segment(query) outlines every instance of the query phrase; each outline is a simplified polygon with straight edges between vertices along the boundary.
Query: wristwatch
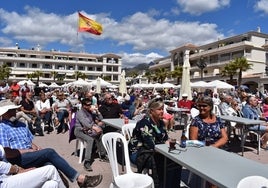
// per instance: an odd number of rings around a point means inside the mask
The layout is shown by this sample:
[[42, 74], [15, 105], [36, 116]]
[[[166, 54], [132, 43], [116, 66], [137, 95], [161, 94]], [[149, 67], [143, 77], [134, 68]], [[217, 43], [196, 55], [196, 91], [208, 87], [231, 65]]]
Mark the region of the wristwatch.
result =
[[15, 168], [15, 173], [13, 174], [18, 174], [19, 170], [19, 166], [18, 165], [14, 165], [14, 166], [16, 169]]

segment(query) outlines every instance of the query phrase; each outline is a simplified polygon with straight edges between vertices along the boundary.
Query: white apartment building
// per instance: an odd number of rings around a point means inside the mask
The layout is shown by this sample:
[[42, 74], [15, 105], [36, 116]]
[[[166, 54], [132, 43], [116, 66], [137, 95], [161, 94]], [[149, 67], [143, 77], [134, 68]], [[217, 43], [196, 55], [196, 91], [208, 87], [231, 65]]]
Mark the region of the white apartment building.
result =
[[[83, 73], [85, 73], [87, 77], [86, 81], [91, 81], [95, 80], [98, 76], [104, 76], [109, 78], [111, 83], [119, 83], [120, 73], [121, 75], [122, 60], [120, 56], [113, 54], [105, 54], [101, 55], [84, 53], [67, 52], [53, 51], [42, 51], [38, 48], [29, 50], [21, 49], [17, 46], [13, 48], [0, 48], [0, 65], [7, 64], [12, 70], [10, 75], [9, 80], [13, 80], [15, 79], [19, 81], [27, 79], [27, 75], [32, 73], [35, 71], [40, 71], [44, 74], [40, 78], [40, 82], [49, 83], [53, 82], [53, 71], [56, 71], [58, 73], [58, 77], [64, 77], [63, 81], [59, 81], [55, 80], [55, 82], [60, 83], [68, 83], [76, 80], [72, 77], [76, 71]], [[32, 80], [36, 80], [35, 78]]]
[[[243, 72], [243, 76], [242, 83], [254, 90], [257, 88], [264, 89], [268, 89], [268, 78], [266, 68], [268, 64], [268, 34], [261, 33], [259, 29], [258, 31], [251, 31], [246, 33], [223, 39], [207, 44], [199, 46], [189, 44], [182, 46], [170, 51], [170, 55], [167, 57], [155, 60], [153, 65], [148, 68], [153, 71], [159, 68], [165, 68], [169, 71], [173, 71], [175, 66], [182, 66], [185, 59], [189, 57], [189, 61], [191, 66], [190, 72], [191, 82], [199, 81], [200, 80], [209, 81], [216, 80], [216, 79], [229, 82], [229, 77], [222, 77], [220, 74], [225, 65], [236, 58], [241, 57], [245, 57], [249, 63], [253, 64], [252, 68], [246, 72]], [[200, 69], [200, 64], [206, 64]], [[175, 82], [176, 78], [172, 80], [166, 80]], [[237, 77], [233, 78], [237, 80]]]

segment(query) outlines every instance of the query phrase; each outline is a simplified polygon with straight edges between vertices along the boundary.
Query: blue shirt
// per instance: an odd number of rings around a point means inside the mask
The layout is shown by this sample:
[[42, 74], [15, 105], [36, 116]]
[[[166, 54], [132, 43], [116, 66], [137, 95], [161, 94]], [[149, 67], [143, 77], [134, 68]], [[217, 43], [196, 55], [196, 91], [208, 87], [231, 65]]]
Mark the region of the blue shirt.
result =
[[[242, 108], [243, 117], [250, 119], [259, 120], [259, 110], [258, 112], [257, 108], [254, 108], [247, 104]], [[257, 131], [259, 130], [264, 132], [267, 129], [265, 125], [253, 125], [255, 126], [250, 126], [248, 129], [250, 130]]]
[[17, 121], [13, 122], [5, 120], [2, 120], [0, 123], [0, 144], [4, 147], [9, 147], [13, 149], [28, 149], [32, 148], [32, 142], [33, 138], [34, 138], [32, 134], [29, 130], [24, 123]]
[[258, 120], [259, 118], [259, 114], [257, 109], [256, 108], [252, 108], [250, 105], [247, 104], [242, 108], [243, 116], [244, 117], [249, 119], [253, 119]]

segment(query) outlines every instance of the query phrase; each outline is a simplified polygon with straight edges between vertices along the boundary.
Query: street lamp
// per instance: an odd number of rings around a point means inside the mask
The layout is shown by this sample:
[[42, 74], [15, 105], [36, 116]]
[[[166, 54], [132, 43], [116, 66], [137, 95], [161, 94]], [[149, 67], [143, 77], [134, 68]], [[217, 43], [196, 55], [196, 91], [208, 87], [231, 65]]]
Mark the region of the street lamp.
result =
[[266, 76], [268, 76], [268, 65], [266, 65], [265, 70]]
[[201, 55], [199, 62], [197, 64], [198, 67], [201, 71], [201, 80], [203, 80], [203, 71], [206, 67], [207, 65], [204, 61], [204, 59]]

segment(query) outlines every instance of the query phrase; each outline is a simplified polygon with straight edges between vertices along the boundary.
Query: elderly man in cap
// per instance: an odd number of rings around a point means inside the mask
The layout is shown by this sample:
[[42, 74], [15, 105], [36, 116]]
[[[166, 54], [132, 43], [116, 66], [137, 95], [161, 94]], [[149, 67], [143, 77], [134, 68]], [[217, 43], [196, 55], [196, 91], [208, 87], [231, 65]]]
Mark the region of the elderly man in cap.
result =
[[12, 149], [16, 149], [19, 151], [19, 155], [7, 159], [12, 164], [16, 164], [24, 168], [39, 167], [43, 166], [49, 163], [56, 167], [60, 171], [72, 182], [76, 181], [80, 187], [94, 187], [100, 184], [102, 180], [102, 175], [89, 176], [82, 174], [78, 172], [65, 161], [55, 150], [51, 148], [47, 148], [43, 149], [39, 147], [33, 143], [33, 136], [30, 131], [26, 128], [25, 124], [16, 120], [16, 109], [19, 107], [11, 104], [6, 100], [2, 100], [0, 103], [0, 116], [2, 116], [2, 120], [0, 123], [0, 144], [4, 147], [8, 147]]

